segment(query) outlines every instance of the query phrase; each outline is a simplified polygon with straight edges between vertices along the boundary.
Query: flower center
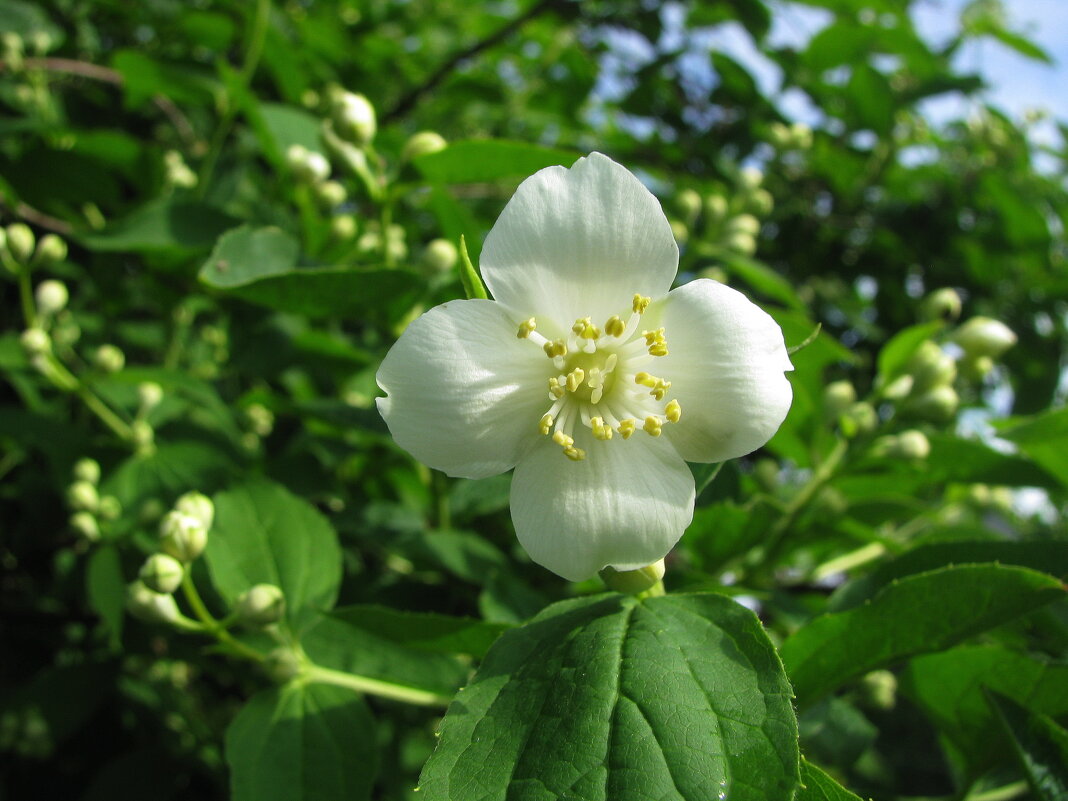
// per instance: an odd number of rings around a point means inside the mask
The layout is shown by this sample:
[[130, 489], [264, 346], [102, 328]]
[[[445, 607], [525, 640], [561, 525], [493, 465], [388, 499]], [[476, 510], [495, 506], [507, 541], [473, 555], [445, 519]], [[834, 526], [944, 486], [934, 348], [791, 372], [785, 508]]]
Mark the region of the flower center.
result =
[[639, 322], [651, 299], [635, 294], [627, 321], [614, 314], [600, 329], [589, 317], [577, 319], [567, 337], [550, 341], [536, 331], [537, 323], [533, 317], [519, 324], [517, 336], [537, 344], [551, 361], [554, 369], [548, 380], [549, 407], [538, 423], [540, 433], [551, 437], [568, 458], [578, 462], [587, 456], [583, 449], [575, 447], [573, 432], [577, 423], [589, 428], [597, 441], [608, 442], [617, 431], [625, 441], [640, 427], [649, 436], [659, 436], [665, 423], [679, 422], [682, 410], [677, 400], [663, 402], [672, 383], [645, 370], [656, 358], [669, 354], [664, 328], [638, 332]]

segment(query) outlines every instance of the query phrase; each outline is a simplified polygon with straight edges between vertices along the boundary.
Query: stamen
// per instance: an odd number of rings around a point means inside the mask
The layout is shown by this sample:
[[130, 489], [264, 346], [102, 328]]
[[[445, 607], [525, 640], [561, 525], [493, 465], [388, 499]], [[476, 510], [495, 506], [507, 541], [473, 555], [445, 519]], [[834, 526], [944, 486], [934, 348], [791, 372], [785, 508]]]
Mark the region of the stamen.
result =
[[548, 379], [549, 387], [549, 396], [551, 400], [557, 400], [563, 397], [565, 393], [564, 387], [562, 386], [558, 377], [551, 377]]
[[585, 378], [585, 373], [580, 367], [576, 367], [571, 373], [567, 375], [566, 382], [567, 391], [576, 392], [577, 390], [582, 384]]
[[636, 421], [632, 418], [628, 418], [621, 421], [619, 424], [618, 430], [624, 440], [627, 440], [634, 433], [636, 426]]
[[571, 448], [574, 444], [574, 439], [566, 434], [562, 430], [557, 430], [553, 435], [552, 439], [554, 443], [566, 449]]
[[590, 317], [586, 317], [577, 319], [572, 327], [572, 331], [578, 336], [583, 339], [590, 340], [597, 340], [600, 336], [600, 329], [593, 325]]
[[632, 311], [637, 314], [643, 314], [651, 302], [651, 298], [635, 294], [632, 300]]
[[667, 390], [671, 385], [671, 381], [665, 381], [662, 379], [656, 379], [656, 382], [653, 388], [649, 394], [653, 396], [657, 401], [663, 400]]
[[526, 339], [536, 328], [536, 319], [532, 317], [519, 324], [517, 335], [517, 338]]
[[674, 399], [669, 402], [665, 408], [665, 416], [669, 422], [676, 423], [681, 419], [681, 407], [677, 399]]
[[614, 337], [621, 337], [626, 328], [626, 325], [618, 315], [613, 315], [605, 324], [604, 329], [605, 333]]
[[667, 356], [668, 350], [666, 340], [664, 333], [665, 329], [662, 327], [654, 331], [643, 331], [642, 334], [645, 338], [649, 354], [655, 356]]
[[586, 457], [586, 451], [578, 448], [571, 447], [565, 449], [564, 453], [566, 457], [573, 461], [583, 461]]
[[662, 429], [662, 423], [660, 419], [654, 415], [650, 415], [645, 418], [643, 429], [645, 431], [652, 436], [656, 437], [660, 436]]
[[612, 428], [604, 423], [603, 418], [599, 417], [592, 417], [590, 422], [593, 435], [599, 440], [606, 441], [612, 439], [613, 433]]
[[551, 414], [547, 413], [541, 418], [539, 426], [540, 432], [543, 435], [548, 435], [554, 423], [554, 419]]
[[568, 350], [566, 344], [563, 340], [559, 339], [551, 342], [546, 342], [543, 348], [548, 357], [553, 358], [566, 356]]

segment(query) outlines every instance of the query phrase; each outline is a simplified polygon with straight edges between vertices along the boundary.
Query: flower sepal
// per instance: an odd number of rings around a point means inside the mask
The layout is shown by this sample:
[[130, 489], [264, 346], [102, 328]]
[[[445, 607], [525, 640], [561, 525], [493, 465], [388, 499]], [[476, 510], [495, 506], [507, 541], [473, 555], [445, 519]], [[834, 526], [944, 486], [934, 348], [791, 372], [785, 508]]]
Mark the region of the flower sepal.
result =
[[665, 563], [663, 558], [656, 562], [636, 570], [618, 570], [612, 567], [606, 567], [600, 571], [599, 575], [609, 589], [624, 594], [634, 595], [640, 599], [650, 597], [658, 597], [666, 594], [664, 588], [662, 579], [665, 574]]

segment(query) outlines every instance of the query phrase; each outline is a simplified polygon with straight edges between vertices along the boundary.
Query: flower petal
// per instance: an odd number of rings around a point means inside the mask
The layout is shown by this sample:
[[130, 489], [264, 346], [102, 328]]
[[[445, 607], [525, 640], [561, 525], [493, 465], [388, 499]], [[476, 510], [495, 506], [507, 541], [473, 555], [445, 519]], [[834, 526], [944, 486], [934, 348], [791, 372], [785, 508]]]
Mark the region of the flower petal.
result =
[[792, 404], [792, 389], [783, 372], [793, 370], [780, 327], [769, 315], [737, 291], [712, 280], [698, 279], [670, 292], [664, 300], [649, 309], [665, 329], [670, 354], [656, 360], [657, 374], [673, 382], [668, 395], [678, 399], [682, 410], [681, 421], [664, 429], [684, 460], [695, 462], [718, 462], [744, 455], [764, 445], [778, 429]]
[[641, 568], [665, 556], [692, 520], [695, 496], [694, 478], [667, 440], [638, 435], [627, 441], [598, 442], [586, 432], [577, 435], [577, 445], [587, 450], [587, 459], [574, 463], [562, 454], [560, 447], [545, 439], [527, 454], [516, 467], [511, 488], [511, 513], [519, 541], [533, 560], [568, 580], [576, 581], [588, 578], [607, 565], [626, 570]]
[[678, 250], [668, 222], [658, 201], [630, 171], [597, 152], [578, 160], [571, 168], [547, 167], [524, 181], [510, 200], [487, 237], [479, 260], [483, 278], [495, 299], [523, 315], [543, 315], [568, 328], [579, 317], [592, 316], [598, 326], [611, 315], [628, 313], [635, 293], [658, 298], [669, 290], [678, 268]]
[[513, 467], [525, 451], [538, 437], [538, 422], [549, 405], [545, 382], [552, 366], [540, 349], [516, 336], [516, 325], [501, 305], [489, 300], [459, 300], [437, 306], [411, 323], [384, 359], [375, 379], [389, 397], [378, 399], [378, 408], [397, 443], [417, 459], [454, 477], [480, 478], [498, 474]]

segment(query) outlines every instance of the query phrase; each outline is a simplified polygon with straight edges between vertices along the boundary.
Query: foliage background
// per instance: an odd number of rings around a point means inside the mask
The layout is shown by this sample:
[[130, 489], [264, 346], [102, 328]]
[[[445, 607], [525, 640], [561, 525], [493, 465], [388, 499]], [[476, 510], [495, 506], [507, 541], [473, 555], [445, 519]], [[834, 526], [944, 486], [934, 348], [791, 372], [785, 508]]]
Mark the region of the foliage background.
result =
[[[228, 567], [219, 542], [318, 536], [309, 574], [328, 577], [301, 603], [290, 596], [290, 625], [318, 663], [452, 695], [498, 631], [526, 620], [553, 601], [601, 591], [598, 581], [573, 587], [529, 562], [513, 540], [507, 510], [508, 476], [472, 484], [432, 474], [394, 446], [373, 406], [376, 366], [405, 323], [421, 310], [464, 293], [455, 269], [441, 270], [431, 241], [465, 237], [472, 256], [516, 184], [536, 169], [600, 149], [639, 174], [662, 200], [683, 247], [682, 276], [719, 276], [771, 310], [794, 347], [820, 323], [823, 332], [794, 358], [795, 407], [765, 450], [724, 466], [701, 494], [694, 523], [669, 561], [668, 591], [710, 590], [739, 598], [758, 612], [796, 687], [803, 754], [863, 797], [1057, 797], [1019, 782], [1036, 774], [1012, 714], [1055, 727], [1068, 715], [1068, 609], [1053, 588], [1068, 570], [1064, 520], [1068, 418], [1063, 408], [1067, 296], [1065, 126], [1056, 145], [1034, 143], [1028, 122], [982, 104], [982, 78], [954, 68], [954, 52], [980, 38], [1040, 61], [1051, 56], [1014, 30], [997, 2], [968, 4], [959, 35], [936, 49], [917, 35], [908, 1], [809, 0], [832, 14], [827, 25], [798, 48], [765, 44], [776, 6], [757, 0], [666, 3], [541, 0], [476, 4], [439, 0], [285, 3], [0, 0], [5, 59], [0, 74], [0, 215], [67, 241], [67, 257], [37, 266], [30, 282], [59, 278], [70, 288], [70, 308], [52, 321], [52, 340], [79, 383], [67, 392], [36, 369], [21, 347], [20, 278], [5, 271], [0, 362], [2, 680], [0, 726], [3, 790], [8, 797], [201, 797], [411, 798], [441, 711], [370, 697], [366, 706], [331, 685], [318, 685], [303, 702], [298, 790], [283, 765], [275, 784], [250, 785], [230, 738], [266, 704], [282, 704], [266, 674], [195, 637], [126, 616], [123, 592], [154, 545], [158, 519], [183, 491], [216, 492], [217, 530], [193, 577], [218, 617], [265, 568]], [[915, 358], [924, 339], [950, 340], [955, 323], [923, 311], [923, 296], [949, 286], [963, 299], [963, 319], [981, 314], [1007, 323], [1019, 340], [989, 373], [956, 377], [959, 410], [884, 395], [896, 376], [918, 374]], [[820, 113], [812, 133], [796, 130], [741, 62], [702, 44], [706, 32], [735, 21]], [[366, 178], [321, 139], [332, 85], [365, 94], [379, 115]], [[122, 505], [93, 542], [70, 527], [65, 499], [76, 460], [88, 455], [103, 466], [101, 491]], [[476, 640], [416, 647], [380, 616], [383, 608], [478, 619]], [[325, 205], [285, 158], [293, 143], [330, 154], [345, 201]], [[923, 100], [948, 96], [975, 97], [974, 114], [933, 125], [916, 111]], [[823, 387], [844, 378], [878, 415], [831, 407]], [[879, 439], [919, 428], [931, 445], [926, 458], [906, 458]], [[452, 143], [440, 153], [406, 157], [408, 137], [431, 129]], [[871, 620], [844, 617], [887, 586], [903, 594]], [[126, 367], [107, 373], [91, 357], [103, 343], [121, 347]], [[293, 526], [268, 537], [249, 510], [274, 511]], [[136, 387], [150, 381], [164, 388], [162, 403], [141, 414]], [[309, 773], [335, 741], [338, 784]], [[830, 652], [840, 665], [804, 674], [805, 649]], [[90, 392], [126, 426], [108, 428], [83, 400]], [[739, 236], [742, 213], [759, 218], [759, 237]], [[128, 435], [139, 420], [153, 433], [151, 445]], [[743, 165], [763, 168], [762, 195]]]

